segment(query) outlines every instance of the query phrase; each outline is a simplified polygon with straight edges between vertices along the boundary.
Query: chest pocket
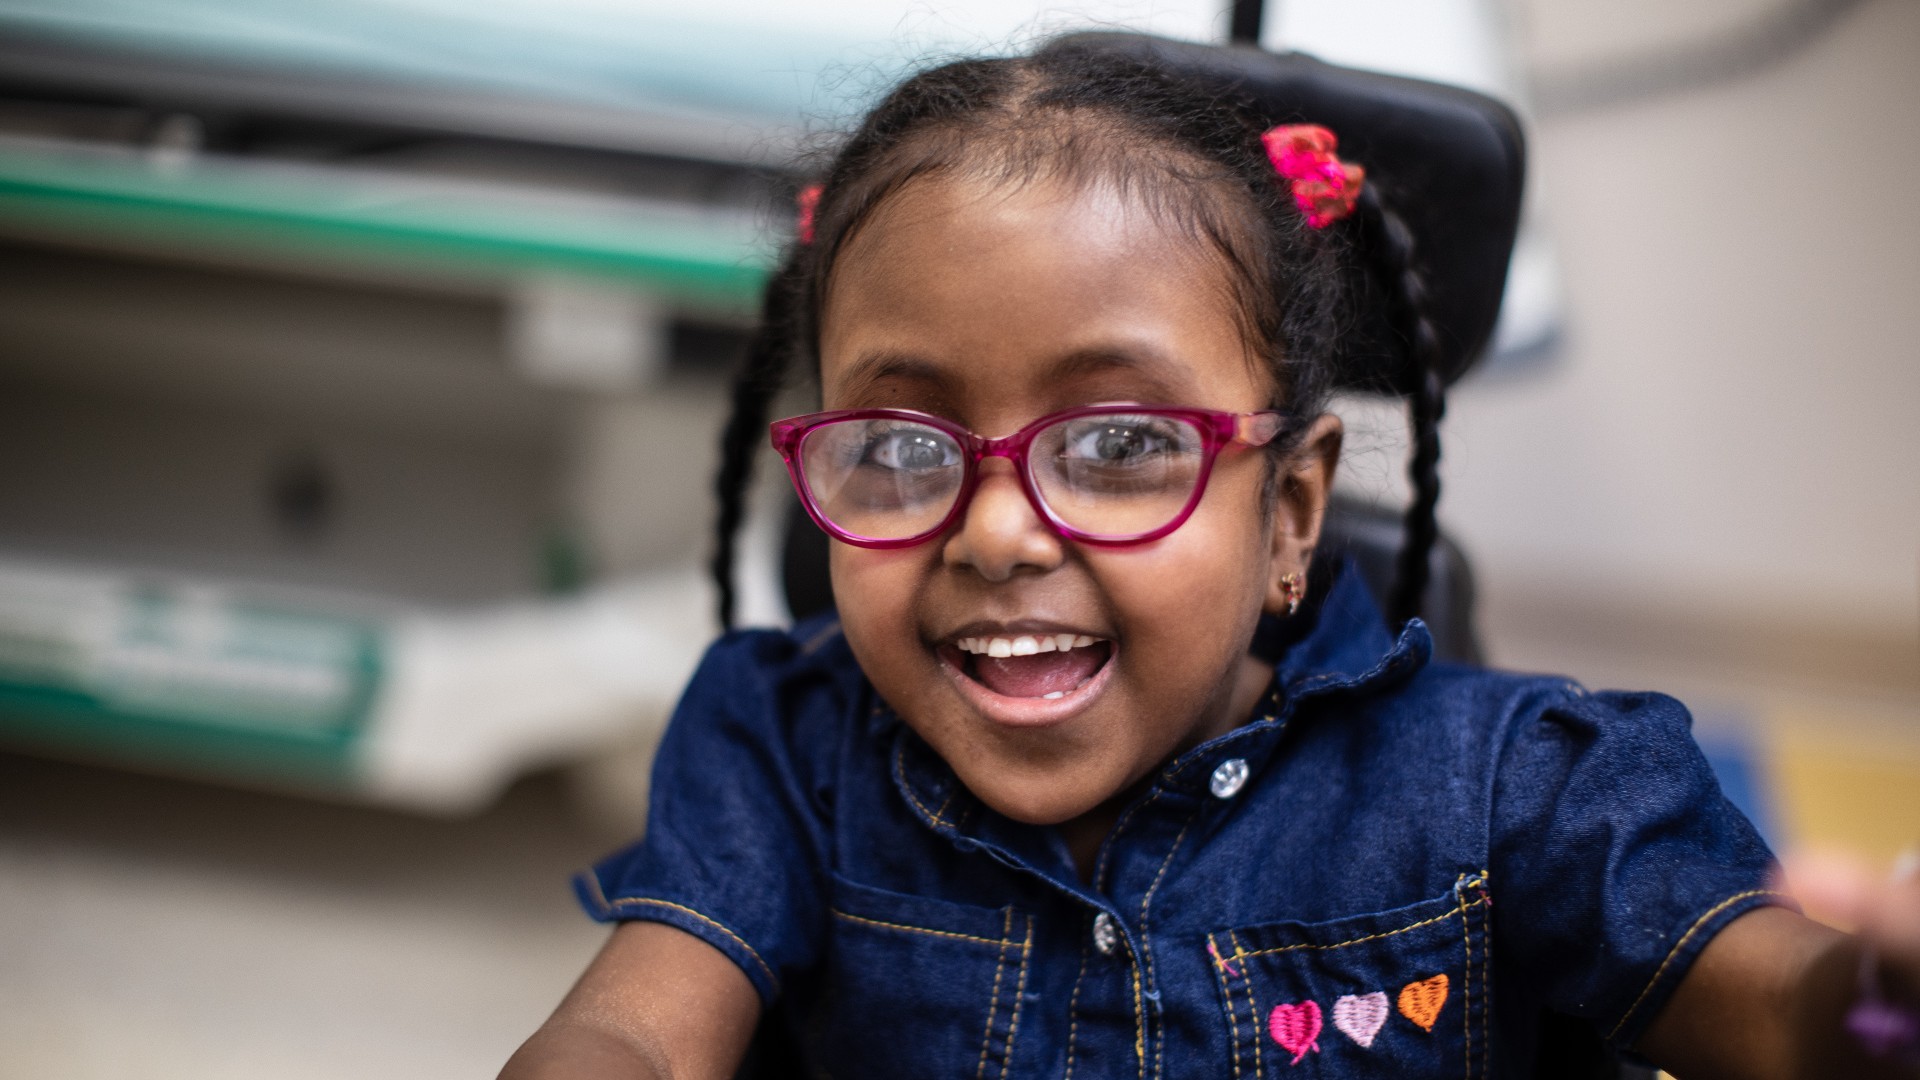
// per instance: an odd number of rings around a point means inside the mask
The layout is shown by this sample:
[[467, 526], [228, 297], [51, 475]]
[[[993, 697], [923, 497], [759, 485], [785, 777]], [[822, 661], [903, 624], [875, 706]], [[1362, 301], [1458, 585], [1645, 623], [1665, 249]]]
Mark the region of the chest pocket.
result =
[[1461, 878], [1449, 894], [1403, 908], [1322, 923], [1274, 923], [1209, 934], [1208, 946], [1232, 1052], [1233, 1077], [1370, 1078], [1482, 1078], [1488, 1075], [1487, 1017], [1489, 964], [1487, 923], [1490, 900], [1484, 874]]
[[1017, 1047], [1033, 944], [1033, 919], [1009, 907], [997, 910], [897, 894], [835, 877], [834, 881], [831, 941], [822, 993], [810, 1038], [819, 1065], [836, 1080], [975, 1077], [995, 1080], [1007, 1076]]

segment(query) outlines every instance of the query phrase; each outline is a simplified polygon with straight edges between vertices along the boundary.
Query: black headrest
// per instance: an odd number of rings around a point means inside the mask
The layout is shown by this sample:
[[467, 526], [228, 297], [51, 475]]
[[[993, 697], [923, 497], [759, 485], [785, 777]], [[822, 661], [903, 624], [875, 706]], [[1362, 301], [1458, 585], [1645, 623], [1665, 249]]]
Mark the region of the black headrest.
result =
[[[1524, 141], [1516, 115], [1498, 100], [1463, 88], [1333, 65], [1300, 53], [1272, 54], [1247, 45], [1213, 46], [1117, 32], [1088, 32], [1063, 39], [1076, 45], [1116, 50], [1149, 59], [1185, 77], [1251, 98], [1273, 124], [1305, 122], [1323, 125], [1338, 136], [1340, 157], [1362, 165], [1378, 196], [1408, 224], [1430, 296], [1428, 313], [1439, 329], [1444, 353], [1440, 374], [1449, 384], [1471, 367], [1488, 344], [1497, 318], [1519, 220], [1524, 178]], [[1408, 391], [1414, 383], [1400, 339], [1383, 304], [1371, 309], [1384, 312], [1375, 325], [1358, 325], [1339, 380], [1346, 389]]]

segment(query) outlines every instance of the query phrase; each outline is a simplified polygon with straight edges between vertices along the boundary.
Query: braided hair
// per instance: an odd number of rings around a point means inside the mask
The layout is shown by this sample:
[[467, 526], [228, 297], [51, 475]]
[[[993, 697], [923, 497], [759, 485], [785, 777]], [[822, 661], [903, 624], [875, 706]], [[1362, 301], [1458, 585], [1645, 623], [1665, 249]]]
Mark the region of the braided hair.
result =
[[[1019, 184], [1041, 178], [1110, 184], [1222, 258], [1249, 348], [1271, 375], [1274, 407], [1286, 418], [1282, 437], [1270, 445], [1269, 507], [1278, 490], [1279, 462], [1290, 454], [1333, 390], [1354, 297], [1354, 267], [1363, 260], [1379, 263], [1403, 313], [1399, 321], [1416, 365], [1431, 372], [1433, 327], [1424, 314], [1425, 296], [1407, 229], [1375, 197], [1367, 200], [1356, 238], [1348, 227], [1312, 228], [1275, 172], [1260, 139], [1269, 122], [1238, 96], [1196, 86], [1147, 61], [1064, 39], [1024, 57], [961, 60], [929, 69], [906, 80], [879, 103], [824, 166], [809, 242], [793, 243], [767, 287], [761, 321], [735, 384], [715, 484], [719, 507], [713, 563], [722, 626], [733, 623], [735, 541], [755, 460], [765, 443], [769, 405], [795, 369], [816, 369], [819, 316], [836, 256], [888, 197], [916, 179], [941, 175]], [[1400, 618], [1409, 586], [1416, 611], [1433, 538], [1441, 383], [1435, 375], [1430, 394], [1416, 398], [1415, 497], [1394, 608]]]
[[1438, 328], [1430, 317], [1427, 284], [1417, 261], [1414, 237], [1402, 218], [1384, 203], [1374, 185], [1362, 191], [1358, 207], [1363, 249], [1378, 280], [1385, 285], [1395, 331], [1406, 354], [1403, 394], [1407, 397], [1412, 447], [1407, 470], [1412, 496], [1404, 516], [1402, 547], [1398, 553], [1394, 588], [1387, 602], [1387, 615], [1396, 626], [1419, 615], [1430, 576], [1432, 551], [1438, 538], [1436, 508], [1441, 488], [1437, 468], [1440, 457], [1438, 427], [1445, 414], [1445, 382], [1441, 374], [1442, 346]]
[[738, 533], [745, 517], [745, 495], [750, 485], [756, 452], [764, 442], [770, 404], [780, 392], [798, 333], [796, 299], [803, 267], [797, 246], [769, 281], [763, 299], [760, 322], [749, 342], [744, 364], [733, 383], [730, 414], [722, 432], [720, 462], [714, 482], [718, 505], [715, 548], [708, 568], [718, 588], [718, 614], [723, 627], [731, 628], [736, 601], [733, 571]]

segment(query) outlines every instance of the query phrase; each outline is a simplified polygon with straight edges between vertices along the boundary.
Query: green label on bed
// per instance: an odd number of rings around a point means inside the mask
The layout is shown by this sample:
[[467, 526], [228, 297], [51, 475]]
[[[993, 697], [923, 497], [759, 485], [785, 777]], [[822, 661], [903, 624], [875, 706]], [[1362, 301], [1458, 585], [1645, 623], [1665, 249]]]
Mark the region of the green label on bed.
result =
[[221, 589], [141, 582], [116, 576], [0, 566], [0, 691], [64, 705], [60, 711], [73, 715], [75, 706], [121, 717], [241, 729], [299, 739], [337, 740], [363, 725], [379, 671], [380, 634], [374, 623], [247, 601]]

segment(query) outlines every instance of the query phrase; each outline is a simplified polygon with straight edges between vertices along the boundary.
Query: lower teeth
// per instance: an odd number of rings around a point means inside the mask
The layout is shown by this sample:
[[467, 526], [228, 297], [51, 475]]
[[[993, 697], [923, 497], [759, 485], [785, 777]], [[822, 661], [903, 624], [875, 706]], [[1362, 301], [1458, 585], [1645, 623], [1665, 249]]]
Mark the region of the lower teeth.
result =
[[1065, 691], [1056, 691], [1043, 695], [1043, 699], [1058, 699], [1065, 696]]

